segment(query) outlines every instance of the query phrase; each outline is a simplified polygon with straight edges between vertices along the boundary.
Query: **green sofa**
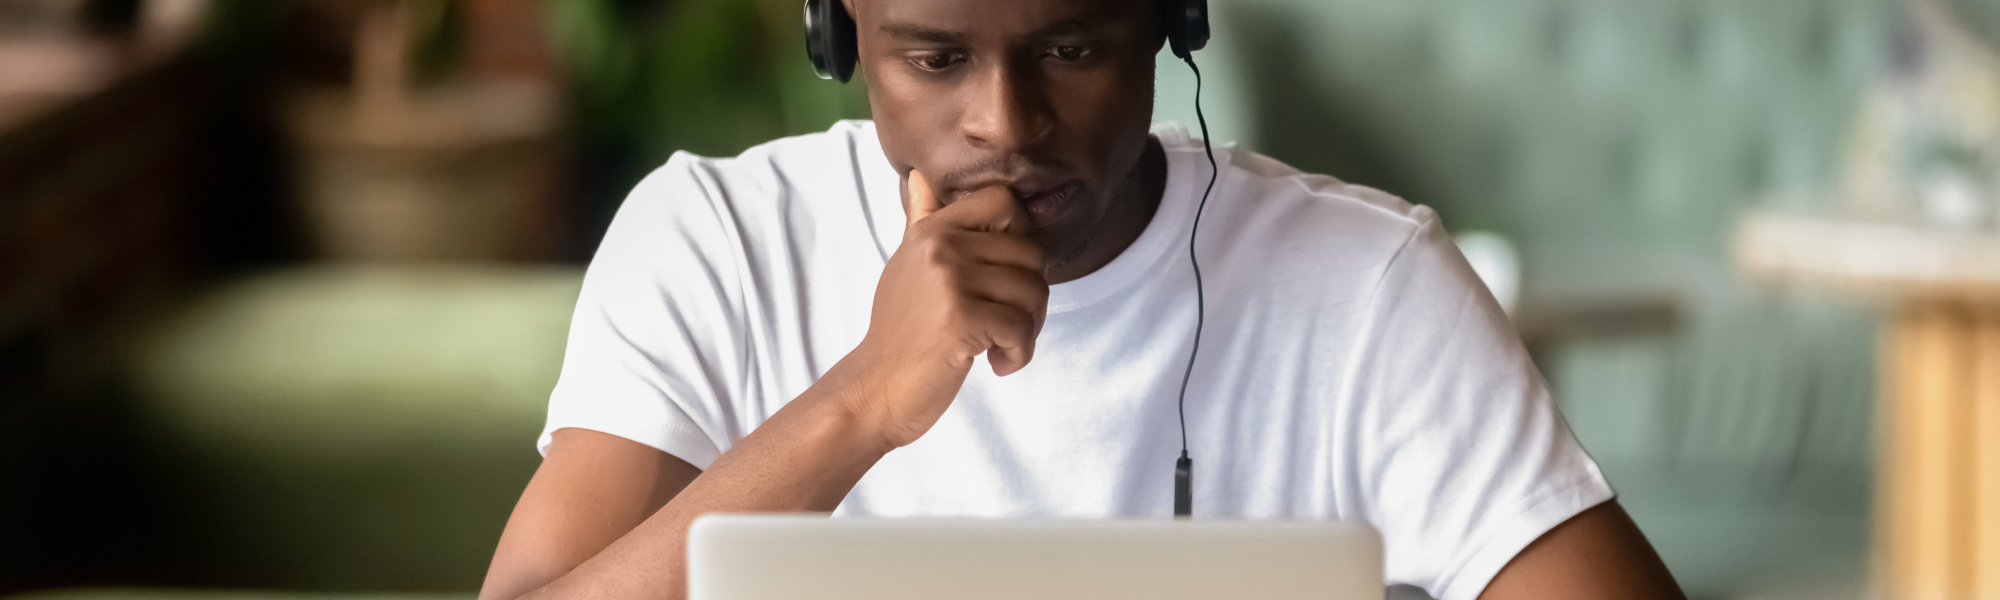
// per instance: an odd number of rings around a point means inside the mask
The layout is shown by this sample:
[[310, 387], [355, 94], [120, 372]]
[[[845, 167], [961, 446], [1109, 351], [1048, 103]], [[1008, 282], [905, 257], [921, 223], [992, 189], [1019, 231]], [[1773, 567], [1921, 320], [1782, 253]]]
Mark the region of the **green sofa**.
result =
[[166, 536], [176, 548], [168, 559], [179, 579], [199, 585], [321, 591], [476, 591], [507, 514], [540, 459], [533, 446], [562, 357], [570, 315], [581, 283], [581, 269], [570, 267], [462, 266], [406, 267], [325, 266], [297, 268], [250, 277], [216, 289], [158, 326], [134, 352], [135, 380], [160, 480]]

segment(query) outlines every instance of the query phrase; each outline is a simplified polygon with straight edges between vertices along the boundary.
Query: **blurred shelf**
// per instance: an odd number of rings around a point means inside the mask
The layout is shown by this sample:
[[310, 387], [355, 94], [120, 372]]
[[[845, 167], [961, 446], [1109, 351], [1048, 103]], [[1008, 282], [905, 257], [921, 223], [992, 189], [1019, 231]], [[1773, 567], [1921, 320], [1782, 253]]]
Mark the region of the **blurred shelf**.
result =
[[1735, 234], [1734, 252], [1739, 268], [1759, 278], [1776, 281], [1797, 281], [1895, 298], [2000, 299], [2000, 232], [1949, 232], [1904, 225], [1754, 211], [1741, 218]]
[[10, 74], [0, 80], [0, 131], [29, 121], [61, 106], [102, 90], [110, 85], [120, 70], [122, 61], [116, 45], [93, 39], [0, 41], [0, 71]]
[[0, 33], [0, 82], [0, 133], [36, 121], [68, 105], [106, 91], [117, 82], [165, 62], [183, 53], [198, 33], [208, 12], [209, 0], [141, 0], [132, 7], [131, 21], [110, 32], [80, 22], [83, 2], [17, 3], [7, 16], [27, 22], [0, 23], [13, 26]]

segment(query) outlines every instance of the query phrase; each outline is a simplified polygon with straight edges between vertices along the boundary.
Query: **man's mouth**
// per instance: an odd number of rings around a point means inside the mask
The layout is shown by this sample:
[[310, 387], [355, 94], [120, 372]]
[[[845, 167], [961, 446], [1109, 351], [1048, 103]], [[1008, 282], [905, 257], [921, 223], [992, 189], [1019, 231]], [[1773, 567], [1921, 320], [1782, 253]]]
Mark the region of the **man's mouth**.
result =
[[1045, 226], [1058, 220], [1064, 215], [1076, 193], [1081, 187], [1081, 182], [1069, 181], [1056, 186], [1038, 191], [1017, 190], [1017, 197], [1031, 217], [1036, 227]]

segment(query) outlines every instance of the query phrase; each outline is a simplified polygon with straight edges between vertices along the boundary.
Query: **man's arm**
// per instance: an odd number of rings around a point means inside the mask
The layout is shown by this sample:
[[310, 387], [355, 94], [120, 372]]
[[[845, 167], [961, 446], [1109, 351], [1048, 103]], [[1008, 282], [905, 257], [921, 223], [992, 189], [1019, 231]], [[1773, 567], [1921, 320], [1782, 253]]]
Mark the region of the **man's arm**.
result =
[[1480, 596], [1481, 600], [1513, 600], [1536, 599], [1552, 600], [1583, 599], [1685, 600], [1685, 596], [1647, 540], [1616, 500], [1608, 501], [1578, 514], [1549, 531], [1518, 553], [1495, 577]]
[[504, 530], [480, 593], [480, 600], [504, 600], [516, 598], [574, 569], [654, 514], [701, 473], [696, 467], [660, 450], [616, 436], [592, 430], [567, 428], [554, 431], [545, 457], [516, 506]]
[[[685, 535], [695, 517], [715, 512], [830, 512], [873, 463], [892, 448], [879, 431], [854, 416], [840, 400], [808, 390], [703, 472], [663, 452], [598, 432], [562, 429], [508, 524], [480, 600], [540, 598], [614, 599], [679, 598], [685, 596]], [[638, 481], [613, 481], [632, 476]]]
[[831, 512], [881, 456], [922, 436], [947, 409], [979, 354], [986, 354], [997, 375], [1007, 375], [1028, 364], [1045, 315], [1048, 292], [1041, 249], [1024, 236], [1030, 219], [1004, 186], [968, 192], [948, 207], [934, 195], [919, 173], [909, 173], [909, 231], [879, 281], [868, 331], [862, 342], [804, 392], [739, 441], [704, 471], [655, 449], [582, 430], [557, 430], [547, 456], [510, 519], [481, 594], [481, 600], [544, 599], [677, 599], [685, 596], [685, 538], [693, 519], [708, 513]]

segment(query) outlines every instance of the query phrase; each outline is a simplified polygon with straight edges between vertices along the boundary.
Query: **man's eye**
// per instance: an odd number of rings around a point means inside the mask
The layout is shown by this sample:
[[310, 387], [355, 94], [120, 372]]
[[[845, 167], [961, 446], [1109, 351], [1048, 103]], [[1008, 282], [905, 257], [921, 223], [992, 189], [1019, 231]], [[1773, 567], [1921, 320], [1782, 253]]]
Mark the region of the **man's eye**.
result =
[[911, 61], [919, 68], [930, 71], [941, 71], [955, 65], [963, 58], [953, 53], [933, 53], [916, 57]]
[[1077, 61], [1089, 55], [1089, 49], [1081, 46], [1056, 46], [1050, 50], [1049, 55], [1059, 60], [1068, 61]]

